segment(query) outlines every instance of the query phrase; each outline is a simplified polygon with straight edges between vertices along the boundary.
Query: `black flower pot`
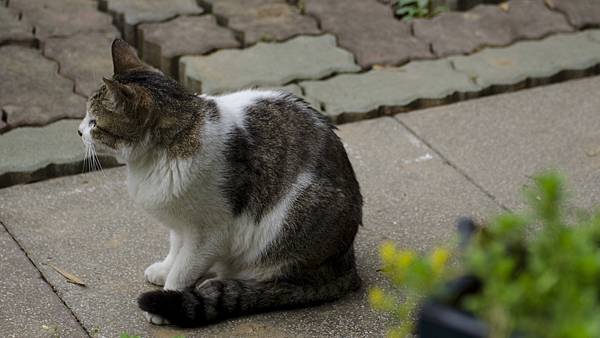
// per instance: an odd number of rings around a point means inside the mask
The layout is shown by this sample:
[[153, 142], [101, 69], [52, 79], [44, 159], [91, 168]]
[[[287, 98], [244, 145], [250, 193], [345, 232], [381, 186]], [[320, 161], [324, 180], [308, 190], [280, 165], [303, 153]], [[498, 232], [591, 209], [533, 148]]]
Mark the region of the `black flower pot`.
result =
[[422, 338], [436, 338], [440, 337], [449, 338], [480, 338], [487, 337], [488, 330], [486, 324], [472, 315], [472, 314], [461, 309], [461, 303], [465, 296], [480, 292], [482, 286], [480, 280], [472, 276], [463, 276], [447, 284], [444, 295], [423, 304], [418, 315], [416, 328], [418, 336]]
[[[487, 337], [488, 330], [486, 324], [472, 315], [472, 314], [461, 309], [462, 301], [466, 296], [480, 292], [482, 285], [480, 280], [473, 276], [463, 276], [448, 283], [445, 288], [443, 294], [424, 303], [421, 308], [418, 315], [416, 329], [418, 336], [422, 338], [436, 338], [440, 337], [449, 338], [482, 338]], [[472, 219], [468, 218], [463, 218], [458, 221], [458, 230], [461, 242], [461, 247], [466, 247], [477, 227]]]

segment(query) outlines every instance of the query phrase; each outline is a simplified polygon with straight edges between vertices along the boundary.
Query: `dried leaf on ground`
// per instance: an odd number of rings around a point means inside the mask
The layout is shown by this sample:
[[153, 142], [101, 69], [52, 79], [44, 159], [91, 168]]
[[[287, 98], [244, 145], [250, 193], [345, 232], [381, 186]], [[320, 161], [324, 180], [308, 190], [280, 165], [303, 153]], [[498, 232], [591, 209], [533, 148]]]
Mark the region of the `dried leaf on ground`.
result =
[[80, 278], [73, 274], [69, 272], [63, 270], [51, 264], [47, 264], [51, 267], [57, 272], [60, 274], [70, 283], [82, 286], [86, 286], [85, 284]]
[[509, 10], [510, 6], [508, 2], [504, 2], [499, 5], [500, 9], [501, 9], [506, 12]]

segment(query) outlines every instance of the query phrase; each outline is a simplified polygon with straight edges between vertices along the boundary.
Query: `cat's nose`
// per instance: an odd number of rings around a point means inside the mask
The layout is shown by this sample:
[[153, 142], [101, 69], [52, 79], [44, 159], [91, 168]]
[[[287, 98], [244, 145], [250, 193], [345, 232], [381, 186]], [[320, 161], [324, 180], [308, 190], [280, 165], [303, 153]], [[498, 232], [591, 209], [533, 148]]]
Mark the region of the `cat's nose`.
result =
[[78, 131], [77, 131], [79, 136], [82, 136], [82, 132], [78, 129]]

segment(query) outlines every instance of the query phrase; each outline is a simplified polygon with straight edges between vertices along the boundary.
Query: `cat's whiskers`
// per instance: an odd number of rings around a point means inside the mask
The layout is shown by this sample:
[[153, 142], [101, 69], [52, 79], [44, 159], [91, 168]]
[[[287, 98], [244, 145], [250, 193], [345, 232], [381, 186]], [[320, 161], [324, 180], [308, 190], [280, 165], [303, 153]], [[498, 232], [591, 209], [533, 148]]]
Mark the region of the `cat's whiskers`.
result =
[[90, 148], [91, 150], [91, 154], [93, 162], [94, 160], [95, 166], [95, 170], [99, 170], [104, 176], [105, 174], [100, 161], [97, 155], [97, 153], [95, 149], [95, 146], [92, 144]]
[[82, 169], [84, 173], [88, 171], [88, 163], [89, 151], [89, 147], [88, 145], [84, 143], [85, 147], [85, 152], [83, 160], [83, 169]]

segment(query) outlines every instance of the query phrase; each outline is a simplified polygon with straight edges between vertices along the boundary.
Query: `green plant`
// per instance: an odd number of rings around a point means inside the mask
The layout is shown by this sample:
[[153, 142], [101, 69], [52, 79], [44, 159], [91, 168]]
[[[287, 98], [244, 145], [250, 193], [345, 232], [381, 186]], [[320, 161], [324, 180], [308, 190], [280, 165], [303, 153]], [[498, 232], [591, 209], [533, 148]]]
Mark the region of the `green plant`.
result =
[[413, 331], [413, 318], [419, 304], [426, 295], [433, 294], [442, 287], [443, 283], [456, 274], [449, 269], [447, 263], [452, 252], [444, 248], [437, 248], [428, 255], [424, 255], [408, 250], [398, 250], [392, 242], [386, 242], [380, 248], [380, 255], [383, 265], [381, 270], [390, 280], [396, 290], [387, 290], [377, 287], [369, 289], [369, 300], [374, 309], [391, 313], [400, 320], [400, 325], [388, 331], [388, 337], [404, 337]]
[[[530, 210], [518, 213], [504, 213], [495, 218], [484, 228], [477, 233], [463, 253], [453, 250], [447, 256], [453, 255], [461, 260], [442, 269], [443, 273], [422, 274], [424, 263], [428, 258], [436, 255], [420, 255], [397, 250], [390, 243], [384, 244], [381, 250], [383, 270], [397, 288], [391, 292], [373, 288], [370, 293], [371, 304], [378, 309], [389, 311], [400, 317], [401, 325], [389, 332], [391, 336], [403, 337], [412, 330], [412, 318], [417, 306], [425, 297], [438, 297], [444, 288], [441, 285], [460, 274], [474, 275], [483, 282], [482, 292], [467, 297], [462, 304], [489, 325], [490, 337], [509, 337], [515, 331], [525, 334], [526, 337], [585, 338], [600, 337], [600, 213], [581, 214], [576, 218], [565, 213], [563, 180], [554, 172], [534, 177], [535, 186], [525, 191]], [[411, 256], [410, 264], [397, 264], [400, 253]], [[409, 301], [408, 305], [396, 300], [398, 292]], [[435, 266], [434, 259], [429, 258], [431, 269]]]
[[409, 21], [415, 18], [426, 18], [434, 16], [449, 9], [445, 6], [436, 6], [429, 0], [394, 0], [393, 5], [394, 11], [396, 15], [406, 21]]

